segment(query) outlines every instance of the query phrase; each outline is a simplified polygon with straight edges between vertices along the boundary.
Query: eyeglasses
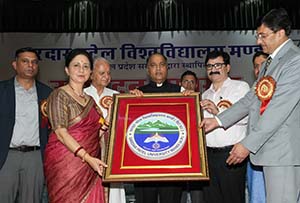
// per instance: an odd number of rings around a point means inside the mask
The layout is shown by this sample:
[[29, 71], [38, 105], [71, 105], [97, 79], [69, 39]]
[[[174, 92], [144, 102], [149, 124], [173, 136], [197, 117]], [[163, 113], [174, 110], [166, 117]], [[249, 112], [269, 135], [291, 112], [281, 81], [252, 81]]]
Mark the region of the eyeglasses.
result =
[[217, 70], [221, 69], [224, 65], [227, 65], [224, 63], [216, 63], [214, 64], [206, 64], [205, 67], [207, 70], [212, 70], [214, 68]]
[[272, 34], [276, 32], [274, 31], [273, 31], [269, 33], [259, 33], [255, 35], [256, 40], [261, 39], [259, 40], [264, 40]]

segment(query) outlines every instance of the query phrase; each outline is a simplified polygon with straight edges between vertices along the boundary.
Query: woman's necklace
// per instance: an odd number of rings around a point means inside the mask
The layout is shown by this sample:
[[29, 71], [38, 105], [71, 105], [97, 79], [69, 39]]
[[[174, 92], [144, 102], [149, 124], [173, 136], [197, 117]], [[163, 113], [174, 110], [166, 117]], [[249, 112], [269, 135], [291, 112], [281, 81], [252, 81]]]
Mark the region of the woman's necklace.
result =
[[86, 99], [85, 94], [83, 91], [81, 94], [77, 93], [73, 87], [69, 84], [68, 85], [72, 90], [75, 94], [76, 95], [81, 98], [85, 100], [83, 101], [86, 102]]

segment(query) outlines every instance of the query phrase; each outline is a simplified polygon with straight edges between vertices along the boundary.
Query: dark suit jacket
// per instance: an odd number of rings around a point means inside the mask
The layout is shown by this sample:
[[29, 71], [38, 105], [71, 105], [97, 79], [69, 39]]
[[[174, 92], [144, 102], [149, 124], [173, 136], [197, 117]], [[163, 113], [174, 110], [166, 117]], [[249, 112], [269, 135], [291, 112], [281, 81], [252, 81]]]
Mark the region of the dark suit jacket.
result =
[[[11, 80], [0, 81], [0, 170], [6, 160], [13, 132], [15, 121], [15, 110], [16, 106], [15, 99], [15, 93], [14, 78], [10, 79]], [[47, 98], [51, 91], [51, 88], [40, 82], [36, 80], [36, 85], [38, 98], [39, 114], [39, 123], [40, 125], [39, 130], [40, 140], [40, 144], [42, 155], [44, 151], [46, 143], [47, 143], [49, 130], [47, 125], [41, 126], [42, 118], [40, 109], [40, 105], [42, 100]]]
[[163, 86], [157, 87], [157, 86], [155, 82], [151, 81], [150, 80], [149, 84], [139, 87], [138, 89], [145, 93], [163, 93], [176, 92], [180, 92], [181, 88], [179, 85], [173, 84], [166, 81], [161, 85]]

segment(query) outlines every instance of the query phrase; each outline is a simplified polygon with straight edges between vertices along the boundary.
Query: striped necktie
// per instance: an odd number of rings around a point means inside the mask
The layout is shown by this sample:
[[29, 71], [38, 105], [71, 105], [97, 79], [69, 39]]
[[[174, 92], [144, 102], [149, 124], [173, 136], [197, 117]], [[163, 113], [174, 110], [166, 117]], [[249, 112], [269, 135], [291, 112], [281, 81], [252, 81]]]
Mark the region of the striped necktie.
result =
[[268, 68], [272, 61], [272, 58], [269, 56], [266, 62], [264, 69], [264, 74], [262, 75], [265, 75]]

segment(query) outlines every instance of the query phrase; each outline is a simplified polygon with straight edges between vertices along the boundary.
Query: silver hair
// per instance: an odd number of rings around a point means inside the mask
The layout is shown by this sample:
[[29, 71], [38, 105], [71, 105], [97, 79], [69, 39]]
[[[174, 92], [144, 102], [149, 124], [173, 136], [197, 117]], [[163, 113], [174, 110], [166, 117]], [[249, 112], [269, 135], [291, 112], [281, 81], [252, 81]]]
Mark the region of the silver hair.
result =
[[109, 61], [103, 57], [99, 56], [96, 56], [94, 59], [93, 65], [94, 67], [97, 61], [102, 61], [109, 64], [110, 65], [111, 65], [110, 62], [111, 61]]

